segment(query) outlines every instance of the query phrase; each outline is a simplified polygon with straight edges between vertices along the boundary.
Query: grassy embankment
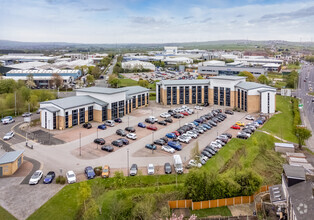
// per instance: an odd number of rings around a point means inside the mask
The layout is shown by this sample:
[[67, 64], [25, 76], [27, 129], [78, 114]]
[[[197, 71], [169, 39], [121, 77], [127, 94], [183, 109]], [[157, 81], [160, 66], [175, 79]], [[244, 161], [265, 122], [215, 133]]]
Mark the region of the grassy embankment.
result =
[[0, 220], [15, 220], [17, 219], [6, 210], [0, 206]]

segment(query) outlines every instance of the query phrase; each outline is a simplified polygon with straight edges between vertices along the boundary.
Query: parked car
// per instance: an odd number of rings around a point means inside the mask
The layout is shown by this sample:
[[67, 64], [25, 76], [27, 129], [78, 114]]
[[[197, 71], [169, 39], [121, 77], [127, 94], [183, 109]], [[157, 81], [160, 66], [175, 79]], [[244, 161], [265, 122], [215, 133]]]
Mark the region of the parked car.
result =
[[168, 141], [167, 145], [168, 143], [168, 147], [169, 146], [175, 149], [176, 150], [180, 151], [181, 149], [182, 151], [182, 147], [180, 143], [173, 141]]
[[11, 132], [6, 133], [4, 137], [3, 136], [3, 140], [9, 140], [14, 136], [14, 132], [13, 131], [9, 131]]
[[185, 116], [183, 114], [177, 113], [172, 116], [175, 118], [183, 118]]
[[183, 114], [185, 116], [189, 116], [189, 113], [187, 111], [184, 111], [180, 113]]
[[211, 156], [213, 155], [208, 152], [204, 150], [200, 153], [203, 155], [209, 158], [213, 157]]
[[161, 145], [161, 146], [165, 144], [165, 141], [161, 139], [158, 139], [154, 141], [154, 144]]
[[98, 126], [98, 129], [105, 130], [107, 128], [105, 124], [102, 124]]
[[101, 176], [104, 178], [109, 178], [110, 174], [110, 167], [107, 165], [106, 164], [103, 168]]
[[237, 121], [235, 124], [242, 127], [246, 125], [242, 122], [241, 121]]
[[118, 123], [122, 123], [122, 119], [121, 118], [117, 118], [113, 120], [115, 121], [114, 122]]
[[120, 140], [114, 140], [114, 142], [113, 140], [111, 144], [118, 147], [122, 147], [123, 146], [123, 142]]
[[122, 136], [126, 136], [126, 132], [124, 130], [120, 129], [119, 128], [116, 132], [116, 134]]
[[113, 147], [109, 145], [104, 145], [106, 146], [102, 146], [101, 149], [102, 150], [109, 152], [113, 152], [114, 148]]
[[202, 110], [202, 107], [201, 107], [197, 105], [198, 106], [193, 107], [197, 110]]
[[197, 135], [196, 133], [191, 131], [187, 131], [186, 134], [188, 136], [195, 139], [196, 138], [198, 137], [198, 133]]
[[125, 138], [120, 138], [117, 140], [121, 140], [124, 145], [128, 145], [129, 143], [129, 141]]
[[146, 128], [146, 125], [143, 123], [138, 123], [138, 127], [145, 128]]
[[248, 137], [248, 136], [243, 134], [239, 134], [235, 137], [242, 139], [247, 139]]
[[149, 125], [148, 124], [147, 129], [155, 131], [157, 130], [157, 127], [153, 125]]
[[171, 117], [171, 115], [169, 113], [165, 112], [163, 113], [162, 114], [161, 112], [160, 117], [165, 118]]
[[29, 185], [34, 185], [38, 184], [38, 183], [42, 177], [43, 176], [43, 172], [40, 170], [36, 170], [38, 171], [35, 171], [33, 175], [31, 177], [29, 181]]
[[232, 125], [231, 128], [233, 129], [240, 130], [242, 128], [238, 125]]
[[107, 142], [102, 138], [96, 138], [94, 141], [94, 143], [102, 145], [103, 145]]
[[32, 113], [28, 112], [24, 113], [23, 112], [22, 117], [28, 117], [32, 116]]
[[8, 118], [4, 118], [3, 120], [2, 118], [2, 122], [5, 126], [5, 124], [10, 124], [15, 122], [15, 119], [11, 118], [12, 119]]
[[133, 132], [132, 133], [136, 132], [135, 128], [133, 127], [126, 127], [125, 130], [129, 132]]
[[147, 148], [151, 150], [156, 150], [157, 149], [156, 145], [152, 144], [147, 144], [146, 143], [145, 148]]
[[130, 170], [130, 176], [134, 176], [137, 175], [138, 169], [137, 164], [132, 164]]
[[176, 138], [176, 135], [173, 133], [168, 133], [167, 132], [166, 137], [171, 138], [171, 139]]
[[174, 148], [171, 147], [167, 145], [164, 145], [160, 148], [166, 152], [171, 153], [175, 153], [175, 152]]
[[45, 177], [43, 181], [44, 184], [48, 184], [52, 183], [52, 182], [55, 177], [55, 172], [51, 171], [49, 171]]
[[232, 134], [228, 133], [222, 133], [222, 135], [224, 135], [228, 137], [230, 140], [232, 138]]
[[170, 164], [171, 163], [165, 163], [164, 166], [164, 170], [165, 174], [171, 174], [172, 172], [172, 168]]
[[93, 168], [90, 166], [89, 166], [85, 168], [85, 172], [84, 172], [87, 178], [87, 179], [91, 179], [95, 178], [96, 175]]
[[3, 122], [7, 120], [12, 120], [14, 118], [11, 116], [7, 116], [1, 119], [1, 123], [5, 123]]
[[251, 135], [251, 134], [240, 131], [240, 132], [237, 133], [240, 134], [245, 135], [249, 138]]
[[172, 119], [168, 117], [168, 119], [167, 117], [164, 121], [168, 123], [172, 123], [174, 121]]
[[160, 139], [164, 141], [165, 141], [166, 144], [168, 142], [168, 138], [166, 137], [161, 137]]
[[69, 171], [66, 173], [66, 177], [69, 184], [77, 182], [76, 181], [76, 176], [74, 172], [75, 171]]
[[42, 109], [38, 109], [36, 112], [36, 114], [40, 114], [41, 110]]
[[203, 165], [201, 163], [197, 163], [196, 161], [192, 159], [193, 160], [190, 160], [187, 166], [188, 169], [191, 168], [195, 167], [199, 168]]
[[172, 132], [177, 136], [180, 136], [180, 133], [177, 131]]
[[153, 175], [155, 170], [154, 167], [154, 165], [153, 164], [149, 164], [147, 168], [148, 174], [149, 175]]
[[130, 139], [135, 140], [137, 139], [137, 135], [134, 133], [129, 133], [125, 136]]
[[255, 118], [253, 116], [249, 115], [248, 115], [244, 118], [248, 120], [253, 120], [254, 122]]
[[233, 115], [235, 113], [231, 110], [225, 110], [225, 114], [228, 114]]
[[114, 127], [115, 124], [113, 120], [108, 120], [106, 121], [105, 121], [104, 125], [105, 123], [105, 125], [110, 127]]
[[90, 129], [92, 128], [92, 125], [88, 122], [83, 124], [83, 128]]
[[156, 122], [154, 120], [150, 118], [146, 118], [145, 121], [147, 123], [154, 124]]
[[254, 132], [252, 130], [248, 129], [242, 129], [242, 132], [249, 133], [247, 134], [252, 134]]
[[167, 124], [167, 122], [163, 120], [164, 121], [158, 121], [157, 123], [161, 125], [166, 126]]

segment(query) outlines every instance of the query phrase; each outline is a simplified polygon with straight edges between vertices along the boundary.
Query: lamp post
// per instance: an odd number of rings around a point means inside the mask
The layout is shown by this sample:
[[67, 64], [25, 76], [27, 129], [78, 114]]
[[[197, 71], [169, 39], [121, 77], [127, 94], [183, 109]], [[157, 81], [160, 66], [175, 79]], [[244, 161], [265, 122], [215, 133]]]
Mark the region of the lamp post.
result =
[[128, 177], [130, 175], [129, 164], [129, 149], [127, 149], [127, 165]]
[[129, 115], [128, 117], [128, 128], [129, 126]]

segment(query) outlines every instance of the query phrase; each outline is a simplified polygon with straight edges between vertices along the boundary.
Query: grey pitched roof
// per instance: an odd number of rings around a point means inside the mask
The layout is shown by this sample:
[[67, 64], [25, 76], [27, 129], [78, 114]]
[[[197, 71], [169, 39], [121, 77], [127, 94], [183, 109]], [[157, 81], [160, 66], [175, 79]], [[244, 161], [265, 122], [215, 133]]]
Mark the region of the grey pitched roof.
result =
[[52, 107], [43, 107], [42, 109], [48, 110], [48, 111], [53, 113], [56, 112], [61, 111], [59, 109], [51, 106]]
[[[105, 102], [95, 98], [88, 95], [85, 95], [81, 96], [73, 96], [60, 99], [57, 99], [43, 102], [40, 104], [46, 104], [50, 103], [55, 105], [63, 109], [73, 108], [76, 107], [95, 103], [99, 105], [104, 106], [108, 104], [108, 103]], [[45, 106], [44, 108], [46, 108]]]
[[180, 79], [182, 80], [164, 80], [160, 81], [161, 84], [168, 85], [196, 85], [205, 84], [209, 85], [210, 84], [210, 80], [208, 79], [191, 80]]
[[271, 87], [263, 84], [252, 82], [240, 82], [235, 86], [246, 90], [256, 89], [259, 88], [263, 88], [273, 90], [273, 89], [276, 90], [274, 87]]
[[314, 201], [312, 188], [314, 187], [313, 182], [309, 181], [304, 181], [299, 183], [292, 186], [288, 187], [289, 196], [291, 199], [292, 206], [297, 217], [297, 219], [301, 219], [308, 220], [313, 219], [314, 213]]
[[23, 150], [18, 150], [20, 151], [15, 151], [7, 152], [1, 157], [0, 158], [0, 164], [4, 164], [13, 162], [25, 151]]
[[225, 75], [221, 75], [219, 76], [215, 76], [210, 78], [210, 79], [214, 79], [227, 80], [242, 80], [247, 78], [243, 76], [231, 76]]
[[286, 164], [284, 164], [283, 167], [285, 173], [288, 178], [292, 178], [297, 179], [305, 180], [305, 171], [303, 167], [299, 166], [293, 166]]
[[112, 94], [124, 92], [128, 89], [122, 88], [114, 88], [98, 87], [87, 87], [89, 88], [85, 88], [76, 90], [76, 91], [81, 92], [100, 93], [103, 94]]
[[144, 87], [138, 86], [131, 86], [129, 87], [124, 87], [124, 89], [127, 89], [126, 94], [126, 95], [130, 95], [139, 93], [143, 93], [148, 91], [150, 90]]

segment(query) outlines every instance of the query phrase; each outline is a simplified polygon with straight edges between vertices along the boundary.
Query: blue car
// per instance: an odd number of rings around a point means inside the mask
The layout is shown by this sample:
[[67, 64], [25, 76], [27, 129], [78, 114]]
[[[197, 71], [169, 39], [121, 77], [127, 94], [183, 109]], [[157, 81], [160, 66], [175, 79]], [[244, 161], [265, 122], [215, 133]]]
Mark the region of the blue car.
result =
[[44, 179], [43, 183], [45, 184], [49, 184], [52, 183], [52, 182], [55, 177], [55, 172], [52, 171], [48, 172], [48, 173]]
[[182, 151], [182, 147], [181, 144], [177, 143], [179, 142], [172, 141], [170, 141], [166, 144], [169, 144], [167, 145], [175, 149], [176, 150], [180, 151], [181, 149]]
[[98, 129], [105, 130], [107, 128], [105, 124], [101, 124], [103, 125], [99, 125], [98, 128]]
[[145, 128], [146, 128], [146, 125], [143, 123], [138, 123], [138, 127]]
[[212, 127], [206, 124], [203, 124], [203, 127], [207, 128], [209, 131], [211, 128]]
[[88, 179], [92, 179], [95, 178], [95, 174], [94, 169], [90, 166], [89, 166], [85, 168], [85, 174]]
[[256, 120], [258, 121], [254, 121], [261, 125], [263, 124], [263, 121], [261, 120]]
[[146, 144], [145, 147], [152, 150], [156, 150], [157, 149], [156, 145], [152, 144]]
[[193, 120], [198, 123], [202, 123], [202, 121], [200, 118], [198, 119]]
[[167, 132], [166, 137], [171, 138], [171, 139], [176, 138], [176, 135], [173, 133], [168, 133]]
[[200, 126], [198, 125], [200, 124], [195, 121], [192, 122], [197, 126]]

